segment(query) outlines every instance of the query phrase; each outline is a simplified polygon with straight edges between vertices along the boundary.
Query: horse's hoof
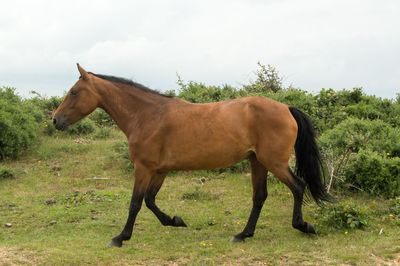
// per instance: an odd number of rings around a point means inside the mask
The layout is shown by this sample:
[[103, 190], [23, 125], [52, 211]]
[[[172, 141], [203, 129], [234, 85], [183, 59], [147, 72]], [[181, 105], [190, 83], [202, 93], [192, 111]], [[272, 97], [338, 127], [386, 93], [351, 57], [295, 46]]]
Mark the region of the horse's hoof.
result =
[[172, 218], [174, 224], [173, 225], [173, 226], [180, 227], [187, 227], [187, 226], [183, 220], [178, 216], [174, 216], [173, 219]]
[[113, 240], [109, 242], [107, 246], [109, 248], [116, 247], [120, 247], [118, 248], [122, 247], [122, 241], [117, 240], [113, 239], [111, 239]]
[[316, 232], [313, 225], [306, 222], [304, 223], [306, 223], [307, 233], [312, 234], [316, 234]]

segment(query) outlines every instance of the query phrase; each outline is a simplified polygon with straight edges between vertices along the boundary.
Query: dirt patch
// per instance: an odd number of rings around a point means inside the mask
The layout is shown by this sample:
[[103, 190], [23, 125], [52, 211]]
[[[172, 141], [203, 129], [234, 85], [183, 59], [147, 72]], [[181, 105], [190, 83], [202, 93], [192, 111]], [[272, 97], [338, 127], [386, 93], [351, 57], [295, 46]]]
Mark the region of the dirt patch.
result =
[[29, 265], [37, 265], [39, 264], [39, 260], [35, 253], [31, 251], [22, 250], [14, 248], [4, 247], [0, 247], [0, 266]]
[[400, 254], [396, 255], [394, 259], [387, 259], [377, 256], [373, 254], [371, 254], [371, 255], [373, 259], [376, 264], [377, 265], [394, 266], [400, 266]]

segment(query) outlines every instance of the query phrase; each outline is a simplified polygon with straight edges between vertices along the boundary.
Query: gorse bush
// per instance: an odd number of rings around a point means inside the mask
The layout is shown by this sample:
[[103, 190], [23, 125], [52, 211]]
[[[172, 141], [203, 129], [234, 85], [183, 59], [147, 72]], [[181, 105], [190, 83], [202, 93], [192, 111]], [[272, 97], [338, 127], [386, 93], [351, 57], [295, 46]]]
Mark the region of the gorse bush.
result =
[[350, 159], [349, 164], [345, 167], [344, 172], [345, 180], [356, 187], [365, 191], [371, 194], [391, 197], [400, 195], [400, 157], [394, 157], [392, 158], [380, 155], [379, 153], [372, 151], [362, 150]]
[[202, 83], [193, 82], [189, 82], [188, 84], [181, 83], [181, 89], [179, 95], [179, 97], [188, 101], [195, 103], [202, 103], [213, 102], [231, 99], [237, 98], [241, 96], [240, 92], [233, 88], [227, 85], [221, 87], [215, 86], [207, 86]]
[[115, 123], [111, 117], [103, 110], [99, 108], [98, 107], [88, 118], [91, 120], [96, 124], [96, 126], [104, 128], [105, 127], [111, 127], [115, 126]]
[[275, 93], [283, 89], [282, 80], [283, 80], [279, 73], [274, 66], [270, 65], [265, 66], [258, 61], [258, 69], [255, 73], [257, 78], [254, 82], [250, 82], [250, 84], [244, 86], [244, 90], [250, 93], [258, 93], [256, 94], [271, 93], [269, 92]]
[[118, 141], [120, 142], [116, 142], [113, 146], [114, 155], [112, 159], [115, 160], [115, 159], [120, 160], [123, 166], [124, 170], [128, 171], [126, 172], [131, 172], [133, 169], [133, 165], [131, 162], [130, 158], [128, 145], [127, 141]]
[[94, 133], [93, 136], [95, 139], [104, 139], [109, 138], [112, 134], [112, 128], [108, 127], [98, 127]]
[[334, 179], [334, 185], [342, 186], [345, 185], [375, 194], [379, 194], [387, 196], [395, 195], [398, 187], [395, 180], [400, 180], [400, 175], [395, 166], [400, 152], [400, 130], [380, 120], [364, 120], [356, 118], [348, 118], [340, 123], [335, 127], [324, 132], [319, 139], [320, 144], [323, 152], [331, 180]]
[[348, 118], [333, 128], [324, 132], [319, 139], [322, 146], [325, 147], [329, 147], [336, 150], [338, 154], [344, 151], [357, 152], [361, 149], [367, 149], [382, 153], [387, 153], [391, 157], [395, 156], [399, 153], [400, 145], [400, 132], [399, 130], [380, 120], [376, 120], [372, 121], [368, 120], [363, 120], [355, 118]]
[[348, 229], [361, 229], [367, 226], [368, 223], [367, 218], [367, 212], [363, 209], [348, 202], [340, 202], [342, 203], [331, 205], [325, 205], [319, 208], [316, 216], [320, 224], [329, 228], [334, 228], [339, 230]]
[[15, 175], [13, 171], [9, 169], [5, 168], [0, 168], [0, 180], [5, 179], [11, 179], [15, 178]]
[[94, 121], [84, 118], [86, 119], [84, 119], [73, 125], [68, 128], [67, 131], [70, 135], [87, 135], [92, 133], [96, 131], [97, 127]]
[[37, 139], [38, 123], [38, 112], [32, 108], [15, 93], [15, 89], [6, 87], [2, 87], [0, 90], [0, 160], [8, 157], [11, 158], [15, 158], [34, 144]]
[[388, 212], [392, 215], [394, 216], [394, 218], [398, 219], [400, 223], [400, 197], [397, 197], [392, 199], [389, 202]]

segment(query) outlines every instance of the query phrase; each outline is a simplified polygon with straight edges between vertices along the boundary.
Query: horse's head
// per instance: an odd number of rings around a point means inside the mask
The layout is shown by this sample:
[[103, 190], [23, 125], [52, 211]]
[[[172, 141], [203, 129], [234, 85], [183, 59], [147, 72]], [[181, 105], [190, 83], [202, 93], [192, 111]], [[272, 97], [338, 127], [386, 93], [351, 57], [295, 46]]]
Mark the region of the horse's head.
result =
[[68, 126], [73, 124], [85, 117], [95, 110], [99, 105], [99, 96], [96, 90], [94, 85], [93, 76], [87, 72], [81, 67], [77, 64], [80, 74], [80, 78], [68, 92], [65, 98], [58, 108], [53, 112], [53, 123], [58, 130], [65, 130]]

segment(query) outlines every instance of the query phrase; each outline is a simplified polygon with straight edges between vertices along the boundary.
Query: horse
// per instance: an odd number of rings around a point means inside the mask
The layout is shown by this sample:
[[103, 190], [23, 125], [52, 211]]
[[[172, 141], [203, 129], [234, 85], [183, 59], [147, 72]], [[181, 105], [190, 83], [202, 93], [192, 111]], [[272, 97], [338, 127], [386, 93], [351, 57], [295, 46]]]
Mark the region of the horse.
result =
[[[142, 201], [150, 209], [164, 226], [186, 227], [186, 224], [180, 216], [169, 216], [156, 205], [155, 199], [169, 171], [209, 169], [228, 167], [246, 158], [250, 161], [252, 187], [253, 191], [251, 212], [243, 231], [233, 237], [232, 242], [239, 242], [253, 236], [260, 213], [267, 196], [267, 175], [270, 171], [291, 190], [294, 200], [292, 226], [302, 232], [312, 234], [316, 233], [313, 225], [303, 220], [302, 207], [304, 192], [306, 188], [316, 202], [331, 201], [332, 197], [327, 191], [324, 183], [323, 164], [315, 138], [315, 132], [308, 116], [298, 109], [265, 97], [247, 97], [212, 103], [194, 104], [175, 97], [167, 96], [127, 79], [88, 72], [77, 64], [80, 75], [79, 79], [68, 92], [60, 105], [53, 113], [52, 121], [56, 129], [63, 130], [90, 114], [97, 108], [101, 108], [111, 116], [128, 140], [129, 154], [134, 167], [134, 184], [127, 221], [121, 233], [113, 238], [108, 246], [113, 247], [121, 247], [123, 243], [131, 238], [136, 217], [142, 206]], [[294, 150], [296, 158], [295, 171], [291, 170], [288, 164]]]

